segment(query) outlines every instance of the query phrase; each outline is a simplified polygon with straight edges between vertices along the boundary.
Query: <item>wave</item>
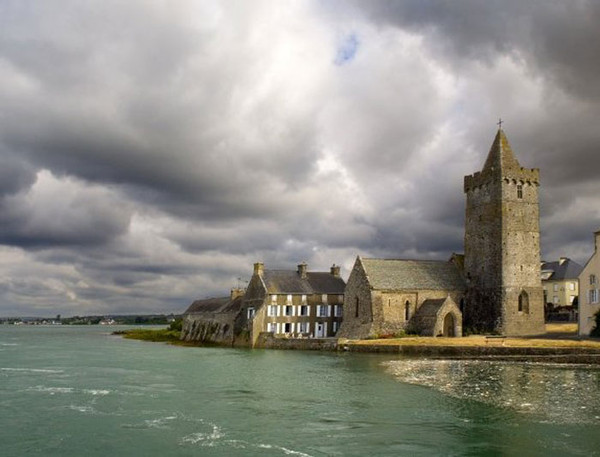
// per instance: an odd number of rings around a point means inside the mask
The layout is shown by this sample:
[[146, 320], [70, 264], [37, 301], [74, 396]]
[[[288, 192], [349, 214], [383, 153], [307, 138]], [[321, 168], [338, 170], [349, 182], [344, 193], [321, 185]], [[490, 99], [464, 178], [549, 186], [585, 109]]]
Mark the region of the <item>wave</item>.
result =
[[59, 374], [64, 372], [63, 370], [49, 369], [44, 369], [24, 368], [2, 367], [0, 367], [0, 371], [9, 372], [17, 372], [38, 373]]

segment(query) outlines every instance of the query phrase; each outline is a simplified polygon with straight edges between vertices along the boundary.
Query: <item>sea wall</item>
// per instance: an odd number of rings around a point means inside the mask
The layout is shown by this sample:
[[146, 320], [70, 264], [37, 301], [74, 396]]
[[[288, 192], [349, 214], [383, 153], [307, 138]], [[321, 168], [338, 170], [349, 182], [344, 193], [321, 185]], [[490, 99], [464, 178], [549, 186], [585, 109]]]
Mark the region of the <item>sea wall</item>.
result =
[[271, 333], [261, 332], [256, 342], [255, 348], [270, 349], [303, 350], [316, 350], [335, 351], [337, 348], [337, 339], [331, 338], [276, 338]]
[[180, 340], [190, 342], [196, 342], [200, 344], [225, 346], [248, 347], [249, 343], [248, 335], [243, 332], [236, 331], [236, 323], [237, 313], [198, 313], [196, 314], [189, 314], [184, 317]]
[[493, 346], [436, 346], [432, 345], [374, 344], [363, 343], [359, 344], [348, 341], [338, 343], [338, 350], [352, 352], [380, 353], [399, 354], [411, 357], [423, 357], [453, 359], [483, 359], [534, 362], [567, 363], [583, 363], [600, 364], [600, 350], [591, 348], [562, 348], [540, 347], [515, 347]]

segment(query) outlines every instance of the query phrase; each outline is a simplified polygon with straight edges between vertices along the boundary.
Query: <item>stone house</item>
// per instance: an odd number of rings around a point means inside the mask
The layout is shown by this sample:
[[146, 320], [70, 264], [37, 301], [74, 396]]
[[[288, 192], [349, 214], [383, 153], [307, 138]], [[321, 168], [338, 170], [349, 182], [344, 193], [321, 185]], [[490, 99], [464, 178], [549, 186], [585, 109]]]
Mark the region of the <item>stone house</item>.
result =
[[278, 338], [325, 338], [335, 336], [342, 322], [343, 312], [345, 283], [340, 274], [340, 266], [331, 266], [330, 272], [309, 272], [306, 263], [299, 264], [297, 270], [277, 270], [265, 269], [263, 263], [256, 263], [244, 297], [242, 315], [247, 318], [247, 329], [250, 335], [251, 346], [255, 345], [261, 333], [269, 333]]
[[579, 275], [584, 268], [574, 261], [566, 257], [560, 257], [559, 261], [547, 262], [542, 262], [541, 268], [542, 284], [544, 295], [544, 302], [546, 305], [551, 304], [554, 309], [560, 308], [570, 310], [565, 312], [576, 317], [576, 309], [573, 309], [573, 304], [579, 295]]
[[600, 255], [599, 251], [600, 245], [600, 230], [595, 233], [595, 251], [584, 267], [579, 276], [580, 295], [579, 302], [579, 324], [578, 335], [588, 337], [595, 325], [595, 314], [600, 311]]
[[181, 340], [188, 341], [193, 341], [205, 344], [210, 344], [226, 346], [248, 346], [248, 337], [243, 333], [244, 320], [242, 316], [244, 289], [232, 289], [229, 297], [210, 298], [194, 301], [183, 314]]
[[463, 303], [466, 286], [454, 257], [451, 261], [409, 260], [362, 258], [358, 256], [348, 279], [344, 299], [344, 319], [338, 336], [346, 338], [360, 339], [395, 334], [405, 331], [413, 331], [422, 335], [462, 336], [462, 315], [458, 305]]

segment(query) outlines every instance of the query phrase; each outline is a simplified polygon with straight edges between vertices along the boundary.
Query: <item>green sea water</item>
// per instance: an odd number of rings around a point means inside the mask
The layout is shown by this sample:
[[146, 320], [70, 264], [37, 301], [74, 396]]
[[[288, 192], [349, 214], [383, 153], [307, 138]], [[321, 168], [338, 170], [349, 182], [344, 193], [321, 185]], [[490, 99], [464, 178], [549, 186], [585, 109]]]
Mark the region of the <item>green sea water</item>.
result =
[[30, 327], [0, 326], [0, 456], [431, 456], [600, 456], [600, 370], [594, 367], [407, 359], [369, 354], [360, 354], [174, 347], [162, 344], [127, 340], [109, 334], [115, 328], [99, 327]]

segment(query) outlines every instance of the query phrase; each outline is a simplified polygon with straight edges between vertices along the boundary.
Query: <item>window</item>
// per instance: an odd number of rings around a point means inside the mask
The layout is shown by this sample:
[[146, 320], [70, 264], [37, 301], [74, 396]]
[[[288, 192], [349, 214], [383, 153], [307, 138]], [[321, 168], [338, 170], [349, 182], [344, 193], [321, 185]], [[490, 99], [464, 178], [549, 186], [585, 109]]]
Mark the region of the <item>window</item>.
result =
[[277, 316], [277, 305], [269, 305], [268, 310], [268, 316], [272, 316], [271, 317]]
[[343, 303], [344, 301], [344, 295], [341, 295], [341, 294], [337, 296], [338, 303]]
[[286, 299], [286, 303], [289, 304], [291, 304], [292, 300], [292, 295], [287, 295]]
[[267, 323], [267, 332], [274, 333], [276, 332], [276, 324], [274, 323]]
[[410, 317], [410, 303], [411, 302], [407, 301], [405, 303], [404, 317], [405, 321], [408, 321]]
[[307, 296], [306, 295], [302, 295], [301, 298], [301, 300], [302, 304], [306, 304], [307, 300]]
[[553, 291], [557, 291], [559, 290], [559, 286], [558, 284], [554, 284], [553, 287]]
[[517, 197], [518, 199], [522, 199], [523, 197], [523, 186], [519, 184], [518, 186], [517, 184]]
[[299, 315], [302, 316], [308, 316], [308, 306], [306, 305], [302, 305], [300, 306]]
[[328, 317], [329, 315], [328, 309], [328, 305], [318, 305], [317, 308], [317, 317]]
[[293, 330], [292, 323], [284, 323], [283, 325], [283, 329], [282, 333], [291, 333]]
[[569, 290], [574, 291], [575, 289], [575, 283], [571, 282], [569, 284]]
[[334, 307], [334, 311], [335, 317], [342, 317], [343, 313], [343, 309], [342, 305], [337, 305]]
[[529, 313], [529, 299], [528, 294], [524, 291], [522, 291], [518, 298], [518, 311], [524, 313]]
[[335, 334], [336, 333], [338, 329], [338, 325], [339, 325], [337, 321], [335, 321], [334, 320], [332, 329], [334, 336]]
[[589, 276], [589, 281], [590, 285], [592, 285], [596, 284], [596, 276], [593, 274]]
[[301, 322], [296, 325], [298, 326], [297, 331], [299, 333], [308, 333], [309, 331], [309, 323], [307, 322]]
[[597, 303], [598, 301], [598, 297], [597, 290], [595, 289], [590, 289], [589, 292], [589, 302], [590, 304]]
[[328, 302], [328, 298], [327, 294], [322, 294], [322, 295], [321, 299], [322, 303], [326, 304]]
[[557, 296], [553, 296], [553, 303], [556, 304], [560, 303], [559, 297]]
[[253, 307], [249, 307], [247, 310], [247, 317], [248, 319], [252, 319], [255, 315], [255, 309]]
[[289, 305], [288, 305], [286, 307], [285, 305], [284, 314], [286, 316], [293, 316], [293, 306]]
[[272, 303], [276, 303], [277, 301], [277, 295], [271, 295], [271, 301]]

